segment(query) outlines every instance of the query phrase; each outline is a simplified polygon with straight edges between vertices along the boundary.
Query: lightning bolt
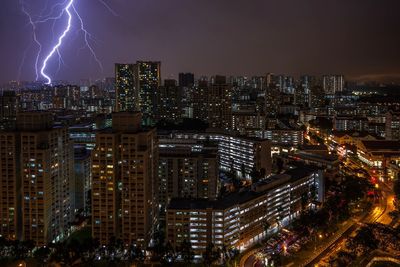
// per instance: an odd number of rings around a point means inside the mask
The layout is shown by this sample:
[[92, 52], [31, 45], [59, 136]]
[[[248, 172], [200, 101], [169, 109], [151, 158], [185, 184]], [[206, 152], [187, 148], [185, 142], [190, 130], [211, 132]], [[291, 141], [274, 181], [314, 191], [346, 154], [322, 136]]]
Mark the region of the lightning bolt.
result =
[[85, 29], [84, 24], [84, 23], [81, 17], [74, 6], [72, 6], [73, 9], [79, 20], [80, 24], [80, 28], [81, 30], [84, 34], [84, 39], [86, 46], [89, 50], [95, 60], [99, 66], [102, 71], [103, 71], [103, 67], [102, 63], [101, 63], [89, 42], [88, 37], [91, 38], [92, 38], [90, 33]]
[[103, 0], [98, 0], [111, 14], [117, 17], [119, 15]]
[[45, 58], [43, 62], [42, 67], [40, 71], [41, 75], [47, 80], [47, 84], [51, 84], [52, 82], [51, 78], [47, 75], [45, 71], [47, 67], [48, 62], [51, 58], [58, 50], [62, 44], [63, 40], [69, 31], [70, 31], [72, 19], [72, 15], [70, 9], [71, 8], [73, 3], [74, 3], [74, 0], [70, 0], [65, 8], [64, 8], [62, 13], [66, 12], [68, 16], [67, 26], [59, 38], [57, 43], [50, 52]]
[[[25, 9], [25, 5], [23, 1], [21, 0], [20, 1], [21, 9], [22, 11], [27, 17], [29, 21], [29, 23], [32, 28], [32, 32], [33, 40], [36, 44], [38, 47], [38, 51], [35, 60], [35, 65], [36, 81], [38, 80], [39, 76], [38, 68], [38, 64], [42, 48], [42, 46], [40, 42], [38, 40], [36, 32], [36, 25], [33, 20], [32, 17], [29, 12]], [[23, 60], [24, 62], [25, 58], [25, 56]]]
[[[101, 61], [97, 56], [91, 42], [96, 41], [85, 27], [84, 21], [75, 6], [76, 0], [63, 0], [63, 2], [56, 3], [49, 8], [48, 5], [49, 0], [46, 0], [46, 5], [39, 16], [33, 16], [26, 10], [24, 0], [19, 0], [22, 11], [28, 19], [30, 25], [32, 29], [32, 39], [38, 48], [38, 52], [35, 59], [35, 66], [36, 80], [38, 80], [39, 76], [43, 77], [48, 85], [52, 84], [52, 79], [48, 71], [48, 66], [53, 57], [58, 57], [58, 69], [56, 73], [58, 73], [62, 65], [66, 65], [65, 64], [60, 51], [64, 42], [71, 30], [75, 21], [78, 23], [79, 31], [82, 32], [84, 47], [88, 49], [91, 55], [103, 73], [103, 67]], [[52, 28], [53, 36], [56, 36], [54, 30], [55, 24], [64, 19], [64, 17], [67, 17], [67, 21], [61, 33], [56, 37], [57, 43], [53, 46], [51, 48], [50, 52], [44, 57], [42, 62], [40, 59], [42, 54], [43, 47], [37, 36], [37, 29], [40, 24], [44, 24], [52, 21]], [[103, 0], [98, 0], [113, 16], [118, 16], [116, 12]], [[39, 62], [41, 61], [41, 66], [39, 69]], [[58, 14], [53, 15], [57, 10]], [[24, 56], [23, 61], [26, 60]]]

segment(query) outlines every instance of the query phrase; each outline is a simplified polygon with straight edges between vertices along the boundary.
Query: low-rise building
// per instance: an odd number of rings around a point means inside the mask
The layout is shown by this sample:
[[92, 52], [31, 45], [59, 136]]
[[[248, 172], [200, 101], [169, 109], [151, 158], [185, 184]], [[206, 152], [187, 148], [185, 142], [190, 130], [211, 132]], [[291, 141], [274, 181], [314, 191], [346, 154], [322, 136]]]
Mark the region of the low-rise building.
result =
[[359, 159], [369, 166], [379, 169], [384, 170], [387, 168], [390, 162], [394, 163], [395, 165], [399, 165], [400, 161], [400, 142], [391, 140], [379, 140], [371, 141], [363, 140], [358, 142], [357, 143], [357, 154]]
[[309, 204], [313, 201], [311, 196], [315, 196], [316, 201], [322, 202], [324, 197], [323, 176], [321, 170], [308, 166], [302, 166], [288, 171], [283, 174], [272, 176], [254, 185], [250, 188], [245, 188], [218, 200], [194, 199], [172, 199], [167, 209], [167, 234], [166, 238], [175, 249], [185, 240], [191, 243], [196, 258], [201, 258], [203, 253], [206, 249], [207, 245], [211, 243], [220, 248], [224, 246], [229, 249], [234, 248], [242, 250], [265, 237], [265, 224], [269, 222], [272, 231], [289, 223], [298, 216], [303, 208], [302, 199], [304, 195], [309, 196]]
[[176, 141], [187, 142], [187, 140], [207, 140], [215, 142], [218, 144], [219, 163], [220, 169], [227, 171], [233, 171], [239, 176], [241, 176], [243, 171], [247, 179], [254, 168], [258, 170], [264, 169], [267, 176], [271, 173], [271, 167], [272, 163], [271, 156], [271, 140], [263, 138], [238, 136], [224, 132], [209, 131], [203, 132], [193, 132], [177, 131], [175, 132], [159, 133], [160, 143], [164, 139], [172, 139]]

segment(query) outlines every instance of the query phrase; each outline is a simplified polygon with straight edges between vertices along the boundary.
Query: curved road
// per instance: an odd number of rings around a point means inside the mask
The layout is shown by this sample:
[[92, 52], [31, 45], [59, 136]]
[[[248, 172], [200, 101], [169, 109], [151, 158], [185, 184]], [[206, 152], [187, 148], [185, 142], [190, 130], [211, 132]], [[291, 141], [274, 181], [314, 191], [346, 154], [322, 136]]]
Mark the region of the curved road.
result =
[[[394, 209], [393, 204], [393, 195], [391, 190], [388, 185], [382, 184], [385, 189], [384, 191], [382, 187], [383, 196], [380, 200], [378, 204], [373, 208], [371, 212], [362, 218], [357, 221], [353, 221], [341, 231], [337, 233], [337, 236], [329, 243], [325, 246], [319, 249], [312, 257], [302, 264], [298, 266], [313, 266], [317, 263], [322, 259], [334, 253], [338, 250], [345, 244], [345, 240], [356, 231], [364, 224], [377, 222], [387, 224], [391, 223], [391, 219], [388, 213]], [[240, 267], [255, 267], [262, 266], [261, 261], [257, 259], [255, 255], [259, 250], [254, 250], [244, 255], [240, 263]]]

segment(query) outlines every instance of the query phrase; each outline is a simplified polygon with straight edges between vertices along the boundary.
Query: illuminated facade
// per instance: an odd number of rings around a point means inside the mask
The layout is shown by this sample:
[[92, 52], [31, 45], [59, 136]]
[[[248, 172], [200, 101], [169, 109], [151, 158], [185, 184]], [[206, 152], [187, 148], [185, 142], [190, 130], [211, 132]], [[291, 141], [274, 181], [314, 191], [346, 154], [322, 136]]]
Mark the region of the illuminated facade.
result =
[[158, 148], [155, 129], [140, 129], [141, 113], [122, 112], [113, 114], [113, 124], [112, 128], [100, 131], [96, 136], [96, 147], [92, 154], [92, 234], [94, 238], [98, 238], [101, 244], [107, 244], [112, 237], [121, 238], [126, 245], [134, 243], [145, 248], [149, 243], [157, 217], [158, 204], [156, 199], [157, 191]]
[[391, 111], [386, 114], [385, 130], [386, 132], [386, 139], [391, 140], [400, 140], [400, 112], [395, 112]]
[[357, 152], [358, 158], [369, 166], [377, 169], [384, 170], [388, 167], [390, 162], [392, 162], [396, 164], [400, 164], [400, 144], [398, 141], [388, 140], [377, 140], [373, 141], [367, 140], [360, 140], [356, 142], [357, 148]]
[[191, 244], [196, 258], [201, 258], [208, 244], [212, 243], [217, 247], [236, 248], [242, 250], [259, 241], [265, 236], [264, 224], [267, 222], [271, 224], [271, 230], [286, 225], [299, 215], [302, 209], [301, 199], [304, 194], [311, 195], [315, 189], [316, 201], [323, 202], [323, 179], [321, 171], [310, 167], [303, 167], [291, 170], [284, 174], [273, 176], [257, 184], [245, 191], [233, 193], [222, 199], [215, 201], [200, 199], [172, 199], [167, 209], [167, 240], [177, 249], [184, 240], [188, 240]]
[[197, 119], [206, 120], [207, 118], [207, 100], [208, 86], [208, 82], [206, 81], [199, 81], [197, 85], [194, 87], [193, 94], [192, 104], [193, 110], [193, 118]]
[[159, 201], [164, 208], [171, 198], [185, 197], [196, 198], [203, 198], [216, 199], [218, 194], [219, 184], [217, 147], [206, 145], [201, 142], [184, 143], [182, 142], [168, 142], [168, 140], [160, 140], [159, 175]]
[[142, 120], [144, 125], [154, 125], [156, 117], [157, 111], [157, 92], [158, 88], [161, 84], [161, 62], [153, 61], [138, 61], [135, 65], [135, 86], [138, 91], [139, 101], [139, 107], [138, 111], [142, 112]]
[[[5, 218], [11, 219], [11, 211], [14, 211], [14, 222], [5, 235], [14, 238], [25, 240], [33, 240], [37, 245], [41, 245], [64, 238], [65, 233], [73, 217], [73, 205], [70, 195], [74, 187], [73, 178], [73, 149], [65, 127], [53, 127], [52, 113], [43, 112], [31, 112], [27, 113], [19, 113], [17, 119], [17, 131], [1, 134], [2, 151], [7, 153], [2, 153], [1, 164], [7, 164], [1, 167], [1, 181], [6, 181], [9, 187], [7, 203], [1, 203], [7, 205], [9, 212]], [[21, 214], [17, 228], [23, 236], [15, 236], [16, 214]], [[11, 202], [13, 193], [15, 196], [13, 205]], [[8, 180], [12, 177], [14, 178], [13, 184]]]
[[302, 130], [288, 129], [287, 130], [283, 129], [266, 129], [268, 130], [259, 131], [255, 131], [255, 136], [262, 138], [265, 138], [271, 140], [272, 144], [287, 146], [292, 146], [303, 145], [304, 141], [304, 134]]
[[222, 76], [215, 76], [215, 82], [209, 85], [206, 95], [207, 99], [207, 108], [206, 106], [207, 114], [207, 120], [211, 127], [220, 129], [227, 130], [231, 129], [232, 121], [232, 89], [231, 85], [226, 83], [226, 77]]
[[159, 86], [157, 90], [157, 100], [158, 104], [157, 107], [156, 120], [165, 120], [174, 122], [178, 122], [182, 117], [183, 112], [182, 101], [182, 88], [178, 87], [175, 80], [165, 80], [163, 86]]
[[2, 91], [4, 92], [0, 92], [0, 130], [5, 129], [11, 129], [16, 126], [15, 125], [16, 115], [19, 109], [19, 98], [14, 91]]
[[231, 135], [223, 132], [204, 132], [200, 133], [190, 132], [185, 132], [175, 132], [162, 135], [161, 138], [178, 140], [183, 138], [182, 142], [189, 140], [208, 140], [216, 142], [218, 144], [219, 164], [221, 170], [228, 171], [233, 171], [240, 175], [244, 167], [246, 177], [250, 177], [249, 175], [255, 167], [257, 170], [264, 169], [267, 176], [271, 173], [271, 141], [267, 139]]
[[131, 64], [115, 64], [115, 80], [116, 102], [115, 112], [126, 111], [133, 111], [137, 110], [139, 104], [139, 100], [138, 91], [136, 90], [135, 71], [135, 65]]
[[342, 92], [344, 89], [345, 80], [344, 82], [344, 76], [340, 75], [326, 75], [321, 79], [323, 79], [322, 84], [323, 82], [323, 89], [326, 95], [327, 94], [334, 94], [338, 92]]
[[368, 131], [369, 128], [368, 121], [367, 117], [357, 117], [349, 116], [351, 117], [345, 116], [335, 116], [333, 120], [333, 126], [334, 130], [339, 131]]
[[12, 133], [4, 133], [0, 132], [0, 192], [2, 197], [0, 199], [0, 235], [8, 239], [17, 239], [17, 208], [18, 210], [17, 201], [17, 187], [20, 187], [20, 170], [17, 166], [18, 162], [17, 160], [18, 140], [18, 136]]
[[259, 112], [251, 110], [252, 111], [236, 111], [232, 113], [232, 130], [237, 131], [241, 134], [245, 134], [255, 132], [253, 131], [265, 129], [266, 122], [266, 118], [265, 115]]

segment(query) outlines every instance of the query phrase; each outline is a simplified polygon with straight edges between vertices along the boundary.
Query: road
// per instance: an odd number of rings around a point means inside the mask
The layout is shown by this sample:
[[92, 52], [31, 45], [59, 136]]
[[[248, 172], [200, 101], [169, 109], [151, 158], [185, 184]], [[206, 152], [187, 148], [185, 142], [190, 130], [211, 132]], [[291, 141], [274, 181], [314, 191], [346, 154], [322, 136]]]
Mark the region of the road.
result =
[[[387, 185], [382, 183], [380, 184], [382, 195], [369, 213], [357, 219], [351, 220], [344, 224], [341, 228], [331, 240], [331, 241], [326, 244], [322, 247], [318, 248], [309, 259], [302, 263], [295, 263], [299, 266], [313, 266], [321, 264], [338, 251], [344, 246], [348, 237], [354, 235], [359, 228], [364, 224], [376, 222], [386, 224], [390, 224], [392, 220], [388, 213], [394, 210], [393, 201], [393, 194], [391, 188]], [[253, 267], [262, 266], [261, 261], [256, 256], [258, 250], [254, 250], [246, 255], [244, 261], [241, 261], [241, 266], [248, 267]]]
[[[345, 246], [346, 241], [349, 236], [355, 235], [356, 231], [364, 224], [371, 223], [393, 224], [392, 219], [389, 215], [390, 212], [394, 210], [393, 200], [394, 196], [391, 188], [392, 187], [384, 183], [380, 183], [379, 186], [382, 194], [379, 198], [379, 201], [374, 206], [369, 214], [355, 220], [346, 222], [331, 240], [333, 240], [319, 249], [307, 260], [302, 264], [298, 264], [298, 266], [316, 266], [324, 260], [328, 259], [332, 255], [333, 255], [343, 247]], [[262, 266], [261, 261], [256, 256], [257, 250], [249, 253], [242, 259], [241, 266], [250, 267]], [[344, 162], [346, 166], [351, 166], [357, 169], [365, 169], [369, 174], [369, 170], [360, 161], [350, 159]], [[312, 144], [317, 143], [313, 138], [309, 140]], [[358, 173], [349, 173], [349, 175], [355, 175]], [[319, 137], [319, 132], [315, 132]]]
[[345, 246], [347, 238], [350, 236], [355, 235], [357, 230], [364, 224], [369, 223], [380, 223], [389, 225], [393, 222], [389, 214], [389, 213], [394, 210], [393, 201], [393, 195], [392, 191], [388, 185], [382, 183], [382, 197], [378, 205], [375, 206], [369, 215], [358, 221], [351, 230], [342, 235], [336, 242], [323, 251], [307, 264], [303, 266], [315, 266], [322, 265], [326, 264], [331, 256], [335, 254]]

